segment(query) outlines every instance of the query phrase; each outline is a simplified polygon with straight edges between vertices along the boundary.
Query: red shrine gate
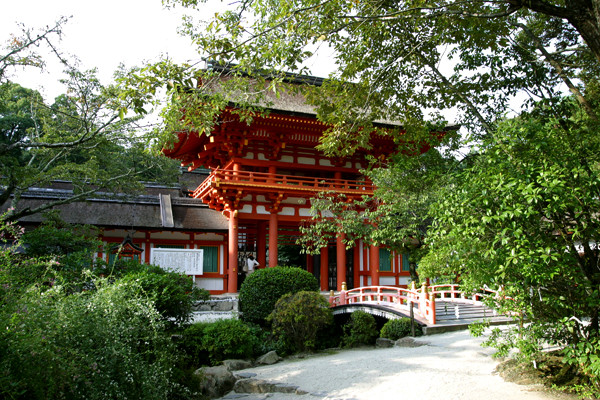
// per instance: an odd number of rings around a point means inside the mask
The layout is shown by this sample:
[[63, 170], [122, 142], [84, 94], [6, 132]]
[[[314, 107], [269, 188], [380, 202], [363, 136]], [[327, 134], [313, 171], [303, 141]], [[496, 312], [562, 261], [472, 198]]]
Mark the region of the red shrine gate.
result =
[[[367, 151], [359, 151], [347, 158], [330, 158], [315, 148], [327, 127], [309, 113], [274, 107], [265, 117], [255, 117], [250, 127], [228, 109], [221, 116], [210, 134], [180, 133], [173, 149], [163, 150], [167, 156], [179, 160], [191, 170], [200, 167], [209, 168], [212, 172], [192, 195], [226, 216], [229, 221], [226, 288], [228, 292], [237, 292], [238, 252], [241, 245], [256, 251], [257, 261], [263, 266], [275, 267], [278, 261], [278, 245], [290, 235], [299, 235], [299, 224], [310, 216], [310, 199], [323, 191], [344, 194], [349, 201], [373, 194], [373, 184], [359, 173], [366, 165]], [[321, 290], [330, 290], [330, 282], [336, 282], [335, 289], [340, 290], [342, 282], [351, 281], [354, 287], [383, 284], [388, 285], [406, 285], [409, 276], [407, 258], [399, 254], [384, 253], [385, 265], [380, 269], [380, 249], [376, 246], [365, 247], [361, 242], [357, 243], [353, 250], [347, 251], [342, 241], [344, 237], [339, 236], [334, 246], [321, 249], [320, 258], [307, 257], [306, 267], [309, 271], [319, 273]], [[369, 155], [385, 157], [397, 147], [391, 138], [373, 135]]]

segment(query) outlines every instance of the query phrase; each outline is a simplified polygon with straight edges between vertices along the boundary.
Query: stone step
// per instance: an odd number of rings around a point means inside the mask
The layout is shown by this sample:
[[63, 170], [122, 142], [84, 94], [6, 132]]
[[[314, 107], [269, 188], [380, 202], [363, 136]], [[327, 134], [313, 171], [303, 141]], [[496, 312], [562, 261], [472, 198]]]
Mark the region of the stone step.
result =
[[[461, 319], [461, 320], [468, 319], [478, 319], [489, 318], [495, 316], [494, 312], [490, 307], [479, 305], [447, 302], [447, 303], [436, 304], [436, 321], [447, 321]], [[458, 318], [456, 314], [458, 308]]]
[[280, 383], [272, 383], [264, 380], [252, 378], [247, 378], [245, 379], [238, 379], [234, 385], [233, 392], [238, 393], [287, 393], [291, 394], [304, 395], [309, 393], [297, 388], [299, 387]]

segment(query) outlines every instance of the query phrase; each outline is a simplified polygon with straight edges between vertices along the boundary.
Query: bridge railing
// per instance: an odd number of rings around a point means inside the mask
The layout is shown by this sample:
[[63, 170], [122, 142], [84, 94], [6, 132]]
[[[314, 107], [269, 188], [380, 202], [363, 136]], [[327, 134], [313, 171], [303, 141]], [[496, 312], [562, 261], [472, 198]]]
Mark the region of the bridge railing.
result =
[[405, 305], [409, 304], [409, 301], [418, 302], [418, 293], [409, 289], [393, 287], [379, 286], [368, 286], [349, 290], [341, 290], [338, 295], [330, 296], [329, 300], [331, 307], [336, 306], [357, 303], [381, 303], [379, 302], [393, 303], [399, 305]]
[[396, 307], [409, 309], [412, 303], [415, 311], [424, 319], [431, 324], [436, 324], [436, 300], [463, 302], [461, 301], [484, 305], [483, 299], [491, 297], [498, 298], [502, 298], [502, 292], [490, 289], [485, 287], [478, 292], [470, 295], [469, 296], [459, 289], [459, 285], [454, 284], [436, 285], [430, 286], [424, 285], [418, 289], [413, 285], [411, 289], [385, 286], [370, 286], [347, 290], [343, 289], [338, 294], [330, 293], [329, 302], [331, 307], [358, 303], [390, 305], [390, 303]]
[[431, 293], [438, 299], [442, 299], [448, 301], [468, 301], [477, 304], [484, 304], [484, 300], [492, 297], [497, 299], [506, 298], [503, 294], [501, 290], [493, 290], [486, 286], [485, 286], [477, 292], [470, 295], [459, 289], [459, 285], [455, 284], [444, 284], [440, 285], [436, 285], [430, 286]]
[[423, 295], [423, 289], [412, 289], [382, 286], [369, 286], [348, 290], [342, 290], [337, 294], [332, 294], [329, 298], [330, 307], [333, 307], [357, 303], [376, 304], [392, 304], [397, 307], [401, 308], [410, 309], [412, 303], [418, 314], [432, 324], [435, 324], [435, 297], [425, 290], [425, 295]]

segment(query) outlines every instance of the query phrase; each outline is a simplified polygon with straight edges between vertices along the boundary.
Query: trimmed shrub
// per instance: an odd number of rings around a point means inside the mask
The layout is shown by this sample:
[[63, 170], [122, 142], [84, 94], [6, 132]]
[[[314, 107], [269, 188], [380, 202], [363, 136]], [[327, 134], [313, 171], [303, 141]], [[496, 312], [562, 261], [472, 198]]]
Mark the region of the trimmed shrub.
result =
[[342, 340], [343, 347], [353, 347], [361, 345], [372, 345], [378, 336], [378, 332], [375, 318], [369, 313], [362, 311], [356, 311], [351, 314], [349, 322], [344, 327], [344, 334]]
[[290, 293], [283, 296], [278, 300], [272, 313], [268, 316], [267, 321], [272, 323], [273, 334], [285, 344], [290, 353], [302, 351], [313, 351], [317, 346], [317, 331], [333, 323], [333, 315], [326, 300], [319, 292], [303, 291], [294, 294]]
[[244, 321], [264, 325], [268, 316], [273, 310], [277, 301], [284, 295], [288, 293], [296, 293], [300, 291], [318, 291], [319, 287], [316, 278], [310, 273], [299, 268], [283, 268], [277, 267], [257, 270], [245, 279], [239, 291], [239, 307]]
[[[411, 335], [411, 322], [410, 318], [401, 318], [387, 321], [382, 328], [380, 333], [380, 337], [385, 338], [392, 340], [397, 340], [406, 336]], [[415, 322], [415, 335], [418, 336], [422, 335], [422, 330], [419, 324]]]
[[228, 358], [253, 358], [261, 348], [260, 341], [256, 334], [258, 332], [250, 326], [239, 320], [235, 319], [226, 319], [210, 323], [200, 323], [192, 324], [184, 330], [180, 346], [189, 357], [189, 363], [197, 367], [209, 364], [215, 365]]

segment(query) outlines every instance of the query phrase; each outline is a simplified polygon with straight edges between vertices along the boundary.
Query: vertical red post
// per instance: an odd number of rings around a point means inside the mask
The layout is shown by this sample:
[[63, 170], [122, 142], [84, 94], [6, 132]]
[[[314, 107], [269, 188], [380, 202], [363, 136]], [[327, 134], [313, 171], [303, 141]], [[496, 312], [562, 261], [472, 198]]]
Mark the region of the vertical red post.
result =
[[431, 324], [435, 325], [436, 323], [436, 313], [435, 298], [435, 294], [432, 292], [429, 293], [430, 305], [430, 318]]
[[370, 245], [369, 250], [369, 259], [371, 278], [371, 286], [379, 286], [379, 246]]
[[320, 254], [320, 286], [322, 291], [328, 291], [328, 247], [322, 247]]
[[353, 287], [351, 288], [356, 288], [362, 286], [360, 282], [360, 250], [359, 246], [361, 245], [361, 241], [356, 241], [354, 245], [353, 252]]
[[259, 221], [257, 225], [257, 261], [262, 269], [266, 266], [266, 243], [267, 229], [267, 225], [266, 221]]
[[314, 260], [312, 255], [310, 254], [306, 254], [306, 264], [307, 270], [308, 272], [313, 273], [314, 269]]
[[336, 255], [337, 277], [337, 291], [342, 290], [342, 283], [346, 281], [346, 252], [344, 242], [345, 234], [341, 233], [337, 235], [336, 246]]
[[278, 219], [277, 212], [271, 212], [270, 216], [269, 225], [269, 267], [276, 267], [278, 260], [278, 252], [277, 248], [278, 244]]
[[227, 291], [230, 293], [237, 293], [237, 274], [238, 252], [238, 212], [237, 211], [230, 211], [229, 219], [228, 250], [228, 280]]

